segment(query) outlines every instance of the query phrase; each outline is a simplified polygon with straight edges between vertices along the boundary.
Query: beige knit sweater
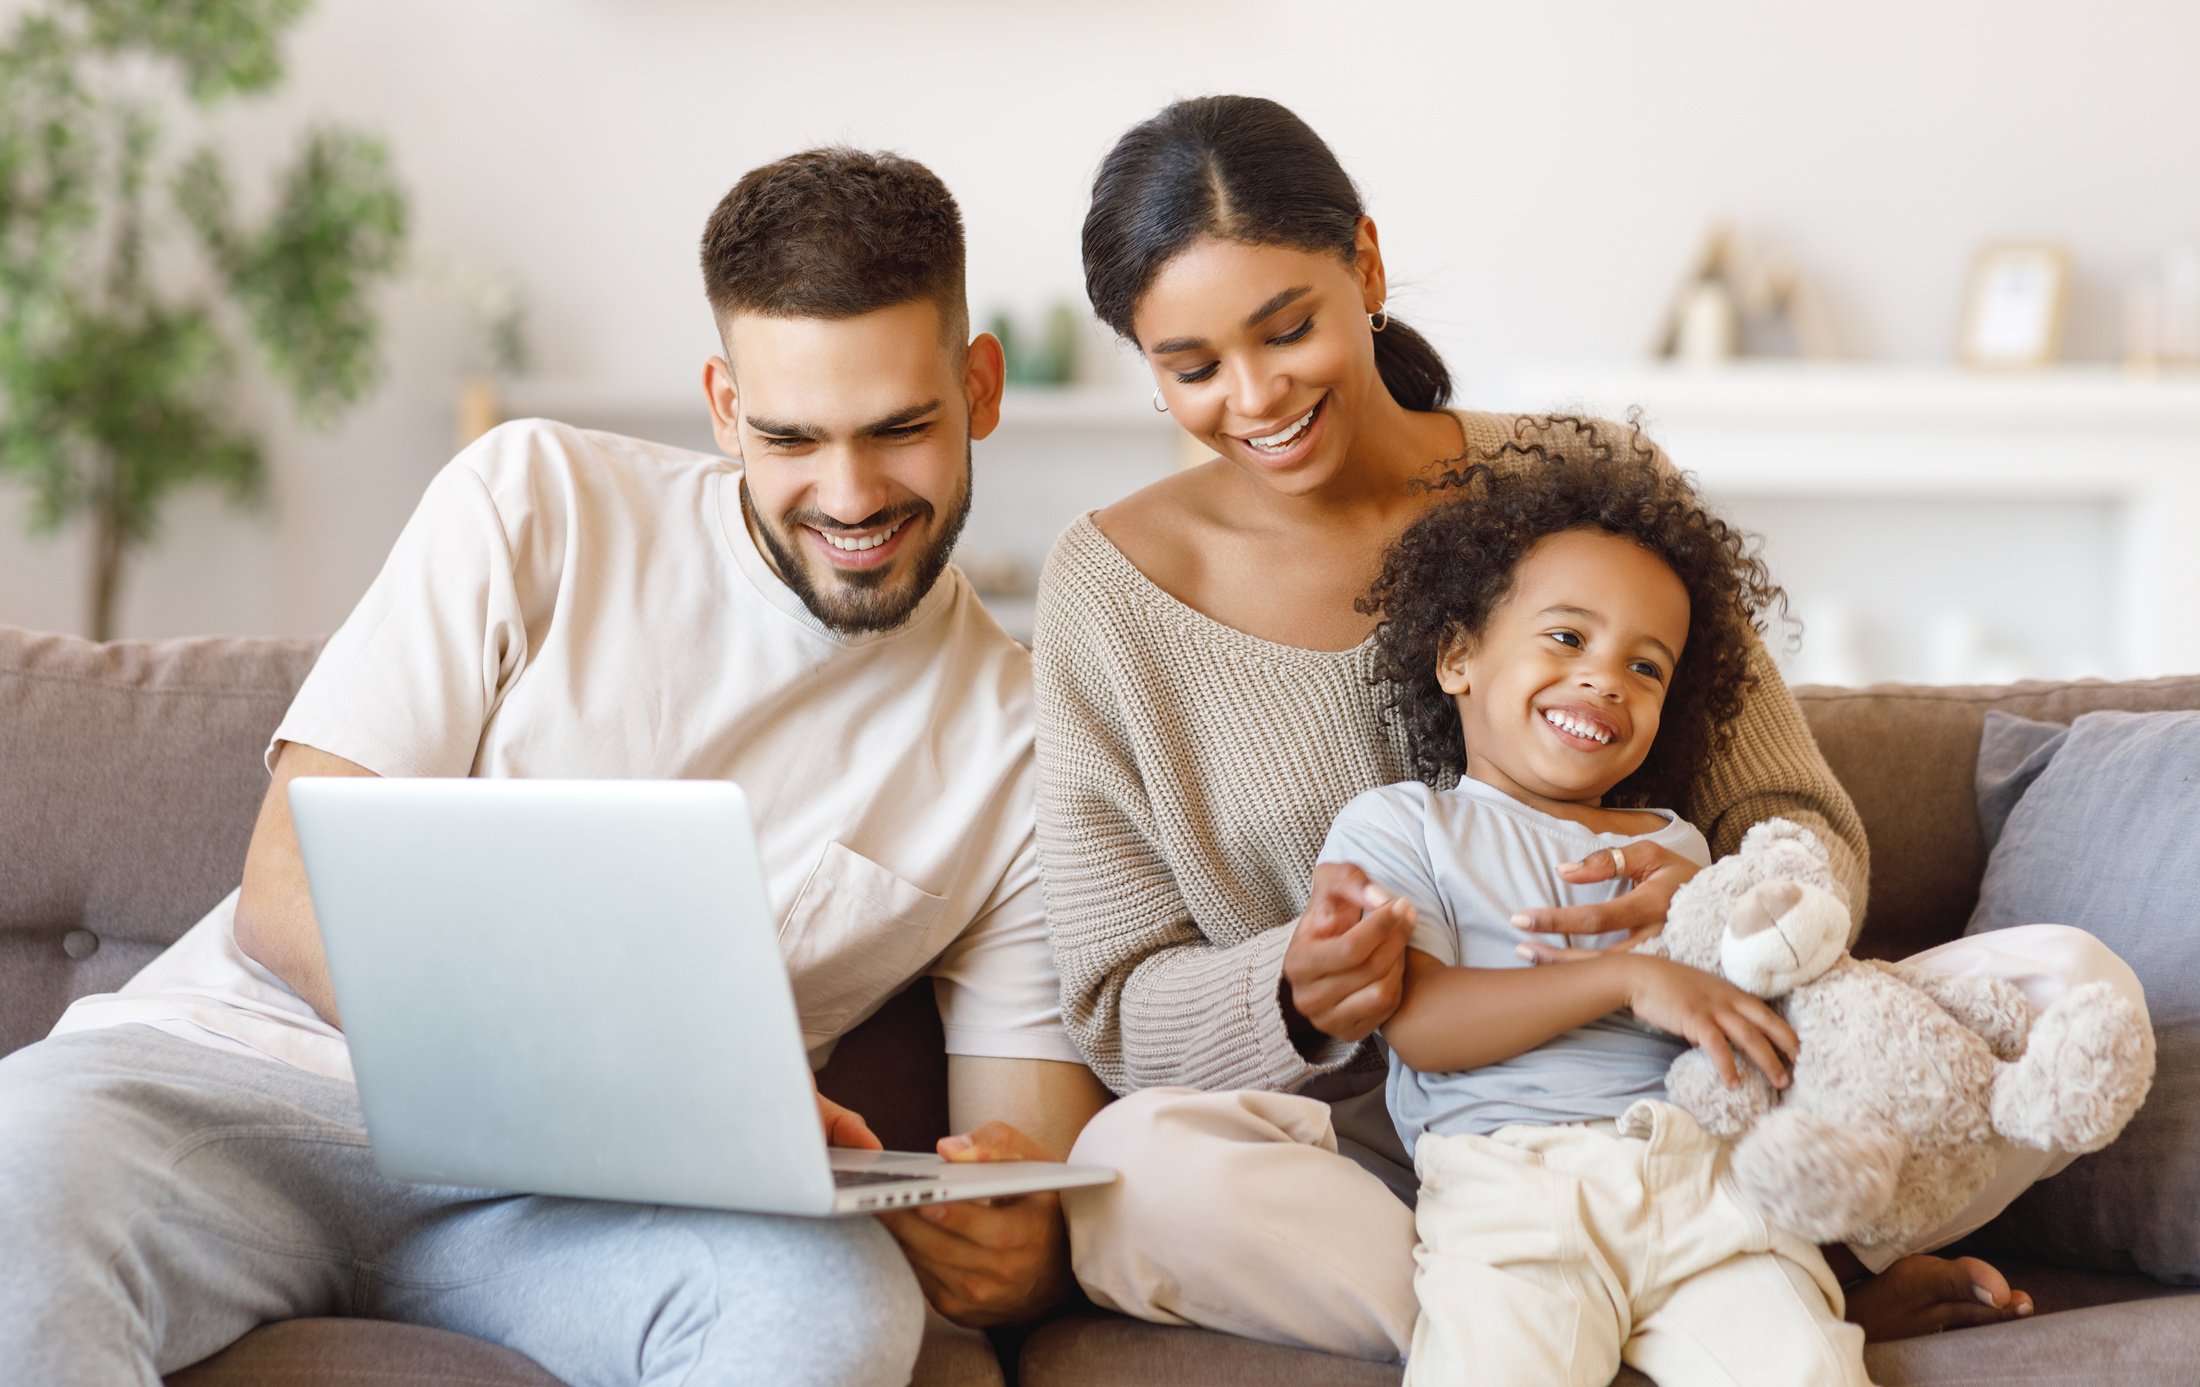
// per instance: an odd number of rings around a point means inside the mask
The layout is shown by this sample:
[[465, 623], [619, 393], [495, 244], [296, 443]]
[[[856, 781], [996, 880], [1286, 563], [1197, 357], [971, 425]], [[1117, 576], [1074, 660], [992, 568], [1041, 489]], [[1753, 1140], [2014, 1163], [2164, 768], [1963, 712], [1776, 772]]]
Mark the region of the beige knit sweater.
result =
[[[1312, 866], [1335, 814], [1361, 791], [1412, 777], [1410, 747], [1373, 680], [1373, 638], [1346, 652], [1315, 651], [1268, 642], [1212, 620], [1173, 598], [1150, 581], [1084, 516], [1058, 539], [1041, 578], [1034, 649], [1038, 705], [1038, 844], [1067, 1028], [1101, 1079], [1119, 1093], [1156, 1085], [1284, 1090], [1351, 1063], [1357, 1047], [1337, 1042], [1303, 1056], [1287, 1036], [1279, 994], [1282, 957], [1306, 897]], [[1866, 841], [1855, 809], [1819, 754], [1794, 700], [1761, 647], [1752, 663], [1759, 681], [1722, 759], [1706, 767], [1683, 813], [1704, 831], [1716, 854], [1732, 852], [1749, 825], [1781, 815], [1818, 831], [1862, 918], [1867, 872]], [[1532, 425], [1509, 416], [1461, 414], [1470, 446], [1487, 447]]]

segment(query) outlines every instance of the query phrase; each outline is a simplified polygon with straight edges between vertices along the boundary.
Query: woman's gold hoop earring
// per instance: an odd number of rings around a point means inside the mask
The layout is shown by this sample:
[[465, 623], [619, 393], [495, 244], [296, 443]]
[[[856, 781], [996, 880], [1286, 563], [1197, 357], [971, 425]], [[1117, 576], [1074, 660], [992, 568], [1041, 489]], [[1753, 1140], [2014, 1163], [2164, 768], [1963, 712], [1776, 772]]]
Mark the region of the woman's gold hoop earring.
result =
[[1154, 390], [1151, 403], [1153, 408], [1156, 412], [1168, 412], [1168, 406], [1164, 401], [1158, 386]]
[[1378, 305], [1377, 310], [1368, 315], [1371, 332], [1380, 333], [1388, 326], [1389, 316], [1383, 305]]

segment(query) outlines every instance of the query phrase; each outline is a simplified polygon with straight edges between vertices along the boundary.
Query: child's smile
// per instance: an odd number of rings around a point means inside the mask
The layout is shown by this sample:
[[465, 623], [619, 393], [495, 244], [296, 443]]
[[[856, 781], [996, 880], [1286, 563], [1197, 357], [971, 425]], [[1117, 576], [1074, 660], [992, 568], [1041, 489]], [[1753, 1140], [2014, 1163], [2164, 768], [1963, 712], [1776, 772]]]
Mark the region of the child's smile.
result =
[[1633, 541], [1594, 529], [1565, 531], [1541, 540], [1519, 561], [1511, 590], [1490, 614], [1480, 638], [1453, 648], [1438, 663], [1439, 684], [1455, 698], [1461, 719], [1468, 774], [1533, 805], [1597, 805], [1601, 797], [1641, 765], [1653, 742], [1678, 656], [1686, 641], [1690, 614], [1686, 589], [1665, 561]]
[[1540, 711], [1545, 722], [1557, 731], [1566, 742], [1586, 750], [1600, 750], [1608, 747], [1619, 734], [1613, 723], [1592, 709], [1577, 704], [1543, 707]]

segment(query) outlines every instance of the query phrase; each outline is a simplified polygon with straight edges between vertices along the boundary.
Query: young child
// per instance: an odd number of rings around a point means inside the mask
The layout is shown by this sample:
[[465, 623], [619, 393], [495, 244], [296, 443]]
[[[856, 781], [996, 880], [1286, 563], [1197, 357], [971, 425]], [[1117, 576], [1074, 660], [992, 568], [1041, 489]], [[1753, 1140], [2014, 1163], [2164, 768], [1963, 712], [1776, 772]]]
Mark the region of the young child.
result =
[[1403, 1001], [1387, 1025], [1390, 1112], [1420, 1178], [1416, 1288], [1420, 1301], [1407, 1382], [1604, 1386], [1625, 1360], [1666, 1386], [1864, 1384], [1861, 1330], [1841, 1321], [1842, 1291], [1816, 1247], [1751, 1213], [1730, 1194], [1724, 1150], [1663, 1096], [1666, 1068], [1686, 1044], [1702, 1045], [1731, 1080], [1738, 1051], [1783, 1086], [1796, 1038], [1769, 1006], [1708, 973], [1627, 951], [1581, 951], [1532, 967], [1515, 911], [1611, 899], [1632, 853], [1651, 843], [1700, 865], [1710, 861], [1704, 836], [1672, 810], [1630, 806], [1678, 802], [1740, 705], [1757, 614], [1779, 594], [1739, 534], [1705, 512], [1683, 479], [1654, 455], [1540, 449], [1450, 475], [1460, 492], [1407, 530], [1391, 550], [1367, 605], [1383, 612], [1376, 658], [1413, 740], [1420, 781], [1391, 785], [1356, 797], [1335, 822], [1320, 858], [1353, 863], [1416, 909]]

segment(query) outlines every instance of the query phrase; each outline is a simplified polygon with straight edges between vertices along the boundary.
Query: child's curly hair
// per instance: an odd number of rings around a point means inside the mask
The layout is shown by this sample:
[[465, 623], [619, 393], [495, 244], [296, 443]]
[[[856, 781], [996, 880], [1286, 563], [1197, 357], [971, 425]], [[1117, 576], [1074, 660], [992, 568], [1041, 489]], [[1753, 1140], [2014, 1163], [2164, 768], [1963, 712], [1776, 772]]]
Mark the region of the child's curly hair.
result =
[[1507, 443], [1472, 458], [1463, 455], [1428, 487], [1460, 492], [1419, 518], [1385, 553], [1381, 575], [1357, 608], [1382, 617], [1376, 633], [1376, 678], [1390, 685], [1391, 709], [1410, 733], [1417, 775], [1436, 786], [1465, 772], [1462, 728], [1455, 703], [1435, 680], [1439, 654], [1457, 639], [1478, 640], [1495, 608], [1511, 593], [1519, 563], [1540, 539], [1570, 530], [1595, 529], [1633, 540], [1666, 562], [1682, 582], [1690, 602], [1690, 629], [1667, 692], [1658, 735], [1643, 764], [1606, 798], [1613, 805], [1667, 805], [1687, 811], [1690, 790], [1706, 761], [1720, 753], [1754, 678], [1749, 671], [1751, 637], [1764, 631], [1764, 611], [1787, 601], [1757, 554], [1757, 541], [1706, 510], [1686, 477], [1670, 466], [1632, 417], [1622, 437], [1614, 426], [1569, 416], [1521, 418]]

